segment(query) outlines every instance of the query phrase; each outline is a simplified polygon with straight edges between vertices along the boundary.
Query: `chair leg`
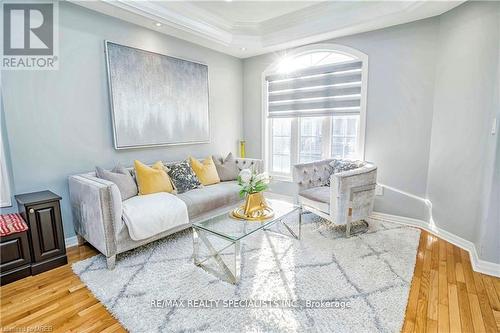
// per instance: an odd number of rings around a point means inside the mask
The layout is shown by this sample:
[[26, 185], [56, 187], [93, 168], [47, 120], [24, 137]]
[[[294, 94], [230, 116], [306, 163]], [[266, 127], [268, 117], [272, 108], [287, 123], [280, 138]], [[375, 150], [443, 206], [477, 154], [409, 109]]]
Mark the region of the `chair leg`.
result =
[[115, 268], [116, 260], [116, 255], [112, 255], [114, 256], [108, 257], [107, 256], [106, 261], [108, 270], [113, 270]]
[[346, 228], [346, 237], [349, 238], [350, 236], [350, 232], [352, 220], [352, 208], [349, 208], [347, 219]]

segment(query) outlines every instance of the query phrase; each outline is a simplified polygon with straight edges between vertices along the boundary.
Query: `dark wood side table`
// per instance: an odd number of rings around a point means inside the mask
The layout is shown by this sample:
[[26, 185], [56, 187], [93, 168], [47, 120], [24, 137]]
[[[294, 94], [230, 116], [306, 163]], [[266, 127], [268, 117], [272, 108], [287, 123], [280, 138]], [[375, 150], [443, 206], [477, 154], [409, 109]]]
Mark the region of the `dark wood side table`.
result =
[[61, 197], [49, 191], [36, 192], [18, 195], [15, 196], [18, 206], [19, 212], [27, 223], [29, 227], [30, 248], [32, 261], [31, 268], [32, 276], [65, 264], [67, 260], [63, 229], [60, 205]]

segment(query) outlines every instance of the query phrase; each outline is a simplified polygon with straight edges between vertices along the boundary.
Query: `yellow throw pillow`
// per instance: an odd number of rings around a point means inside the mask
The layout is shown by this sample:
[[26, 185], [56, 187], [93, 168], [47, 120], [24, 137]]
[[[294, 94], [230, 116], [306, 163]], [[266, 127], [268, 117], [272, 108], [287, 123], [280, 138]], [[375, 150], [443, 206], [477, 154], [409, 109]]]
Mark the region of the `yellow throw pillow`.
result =
[[161, 192], [166, 192], [170, 193], [174, 191], [170, 178], [167, 173], [163, 164], [161, 161], [156, 162], [152, 167], [146, 165], [135, 159], [134, 166], [140, 195], [143, 195]]
[[220, 181], [216, 168], [211, 156], [210, 156], [201, 162], [194, 158], [190, 157], [190, 163], [193, 170], [196, 175], [199, 179], [202, 185], [209, 185], [219, 183]]

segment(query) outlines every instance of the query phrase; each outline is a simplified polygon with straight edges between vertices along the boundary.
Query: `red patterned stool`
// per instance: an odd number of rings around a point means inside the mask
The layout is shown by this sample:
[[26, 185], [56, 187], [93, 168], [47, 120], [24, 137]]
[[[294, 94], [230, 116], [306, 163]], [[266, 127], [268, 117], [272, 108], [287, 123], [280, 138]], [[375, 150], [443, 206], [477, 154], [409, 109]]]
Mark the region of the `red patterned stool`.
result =
[[19, 213], [7, 214], [0, 215], [0, 286], [31, 275], [31, 259], [29, 242], [27, 230], [28, 226]]

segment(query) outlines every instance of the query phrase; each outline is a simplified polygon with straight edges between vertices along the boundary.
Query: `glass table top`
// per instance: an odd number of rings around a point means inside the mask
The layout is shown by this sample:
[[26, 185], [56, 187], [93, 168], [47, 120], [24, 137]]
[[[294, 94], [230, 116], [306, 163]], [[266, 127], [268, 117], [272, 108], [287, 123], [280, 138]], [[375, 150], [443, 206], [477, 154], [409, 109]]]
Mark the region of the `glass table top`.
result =
[[192, 223], [194, 228], [204, 230], [229, 240], [236, 241], [278, 221], [299, 210], [300, 206], [282, 200], [274, 199], [270, 199], [266, 198], [266, 202], [274, 210], [274, 216], [268, 219], [261, 221], [252, 221], [237, 219], [230, 216], [229, 215], [232, 210], [242, 205], [242, 203], [235, 205], [223, 213], [204, 221]]

